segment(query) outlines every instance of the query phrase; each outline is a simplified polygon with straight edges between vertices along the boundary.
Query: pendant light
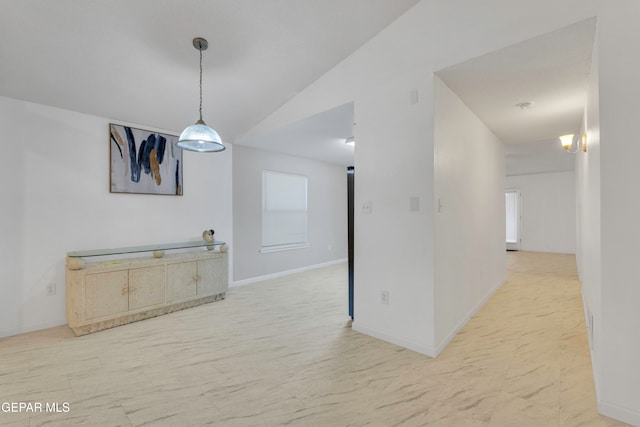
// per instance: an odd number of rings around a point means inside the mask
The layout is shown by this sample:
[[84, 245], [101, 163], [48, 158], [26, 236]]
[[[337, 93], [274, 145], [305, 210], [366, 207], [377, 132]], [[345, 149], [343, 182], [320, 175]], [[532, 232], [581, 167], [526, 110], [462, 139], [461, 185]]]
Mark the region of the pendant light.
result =
[[193, 38], [193, 46], [200, 52], [200, 87], [199, 120], [194, 124], [187, 127], [181, 134], [177, 146], [182, 149], [190, 151], [203, 152], [215, 152], [222, 151], [226, 148], [222, 143], [221, 138], [215, 130], [207, 126], [202, 117], [202, 51], [208, 49], [208, 42], [203, 38]]

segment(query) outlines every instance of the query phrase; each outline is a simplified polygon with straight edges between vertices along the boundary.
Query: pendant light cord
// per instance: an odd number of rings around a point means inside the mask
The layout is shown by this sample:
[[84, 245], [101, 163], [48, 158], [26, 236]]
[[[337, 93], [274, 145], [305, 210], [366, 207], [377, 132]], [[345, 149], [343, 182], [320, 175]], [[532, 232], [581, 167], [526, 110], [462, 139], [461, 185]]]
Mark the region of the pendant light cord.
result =
[[200, 98], [199, 111], [200, 121], [204, 121], [202, 119], [202, 73], [202, 49], [199, 49], [200, 59], [200, 80], [199, 84], [200, 92]]

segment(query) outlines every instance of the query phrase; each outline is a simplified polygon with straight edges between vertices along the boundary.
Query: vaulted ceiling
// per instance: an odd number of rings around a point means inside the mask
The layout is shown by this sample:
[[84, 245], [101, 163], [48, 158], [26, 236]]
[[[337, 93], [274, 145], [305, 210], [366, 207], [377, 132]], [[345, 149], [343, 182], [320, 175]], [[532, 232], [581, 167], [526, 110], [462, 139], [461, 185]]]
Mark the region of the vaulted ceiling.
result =
[[[369, 40], [420, 0], [119, 0], [97, 1], [75, 0], [3, 0], [0, 21], [0, 95], [104, 117], [121, 122], [138, 124], [178, 132], [198, 118], [198, 53], [191, 44], [195, 36], [207, 38], [210, 47], [203, 54], [204, 120], [221, 134], [223, 140], [346, 165], [353, 162], [353, 148], [344, 146], [343, 139], [350, 135], [354, 104], [347, 104], [254, 139], [241, 138], [250, 129]], [[595, 21], [586, 21], [441, 71], [439, 75], [507, 145], [507, 168], [525, 158], [527, 172], [542, 165], [551, 170], [572, 169], [572, 159], [559, 157], [555, 137], [562, 133], [578, 131], [586, 90]], [[516, 102], [534, 101], [532, 110], [521, 110], [515, 107]]]
[[141, 124], [178, 132], [198, 119], [198, 51], [191, 45], [194, 37], [205, 37], [210, 43], [203, 55], [204, 120], [221, 134], [224, 141], [233, 142], [245, 132], [346, 57], [418, 2], [411, 0], [121, 0], [96, 1], [76, 0], [3, 0], [0, 15], [0, 95], [100, 116], [119, 121]]

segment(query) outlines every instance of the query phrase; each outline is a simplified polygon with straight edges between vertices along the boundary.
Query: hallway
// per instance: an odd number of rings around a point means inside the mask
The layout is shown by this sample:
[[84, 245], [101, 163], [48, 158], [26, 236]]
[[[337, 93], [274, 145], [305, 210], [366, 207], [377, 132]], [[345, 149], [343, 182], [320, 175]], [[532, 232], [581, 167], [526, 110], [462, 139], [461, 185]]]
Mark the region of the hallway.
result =
[[468, 391], [457, 384], [448, 386], [450, 396], [462, 396], [476, 406], [469, 411], [482, 414], [494, 404], [489, 426], [550, 426], [602, 426], [625, 425], [597, 414], [594, 388], [580, 288], [573, 255], [520, 252], [507, 252], [508, 280], [456, 337], [439, 358], [448, 359], [457, 365], [462, 377], [467, 377]]
[[509, 252], [509, 279], [436, 360], [352, 331], [346, 318], [346, 263], [231, 289], [226, 300], [77, 338], [64, 326], [0, 340], [0, 402], [69, 402], [69, 413], [0, 413], [0, 426], [81, 425], [104, 426], [199, 426], [203, 425], [262, 426], [295, 425], [304, 426], [391, 425], [473, 427], [624, 426], [597, 414], [584, 319], [573, 255]]

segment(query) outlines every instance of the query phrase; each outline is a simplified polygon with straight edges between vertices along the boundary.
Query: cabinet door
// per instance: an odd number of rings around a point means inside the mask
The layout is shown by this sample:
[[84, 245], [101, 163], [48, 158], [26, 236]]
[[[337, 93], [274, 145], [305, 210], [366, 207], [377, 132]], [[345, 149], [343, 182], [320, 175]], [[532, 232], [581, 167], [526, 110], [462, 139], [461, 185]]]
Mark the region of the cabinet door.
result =
[[190, 299], [196, 297], [197, 269], [197, 265], [195, 261], [190, 262], [176, 263], [167, 265], [167, 301], [170, 302]]
[[214, 295], [226, 292], [227, 288], [227, 284], [225, 280], [226, 276], [222, 257], [215, 258], [197, 261], [198, 265], [198, 275], [197, 292], [198, 296], [205, 296]]
[[139, 268], [129, 270], [129, 309], [134, 310], [140, 308], [156, 305], [162, 305], [165, 301], [165, 271], [164, 266], [159, 266]]
[[91, 274], [87, 274], [85, 280], [85, 319], [92, 319], [122, 313], [128, 311], [128, 270]]

